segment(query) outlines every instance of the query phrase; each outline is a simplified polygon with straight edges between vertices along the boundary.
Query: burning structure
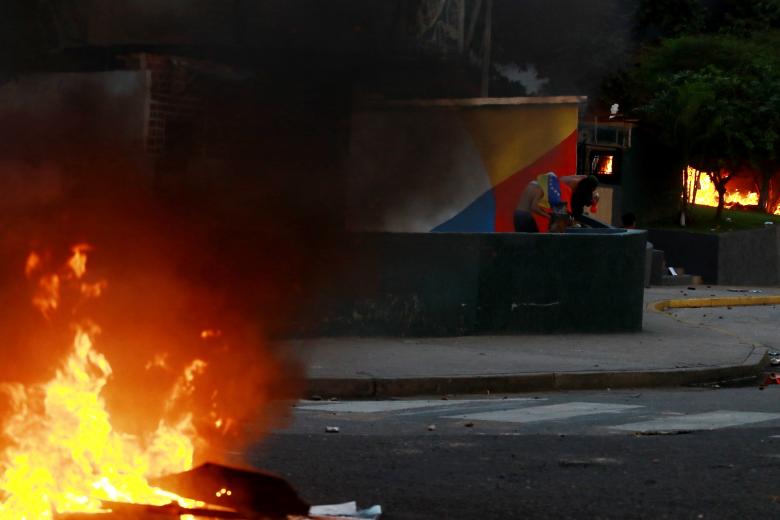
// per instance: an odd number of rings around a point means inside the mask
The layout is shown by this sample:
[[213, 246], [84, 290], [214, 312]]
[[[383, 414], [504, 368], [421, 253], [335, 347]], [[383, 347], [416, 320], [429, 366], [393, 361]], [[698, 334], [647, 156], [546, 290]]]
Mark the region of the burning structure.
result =
[[[759, 202], [759, 194], [756, 180], [756, 175], [749, 171], [743, 170], [733, 177], [727, 185], [724, 195], [723, 206], [728, 209], [737, 209], [758, 210]], [[683, 177], [684, 195], [689, 203], [713, 207], [717, 207], [719, 203], [719, 195], [716, 185], [707, 173], [688, 167]], [[768, 212], [780, 216], [780, 195], [770, 192], [768, 203]], [[770, 182], [770, 189], [775, 187], [776, 178]]]

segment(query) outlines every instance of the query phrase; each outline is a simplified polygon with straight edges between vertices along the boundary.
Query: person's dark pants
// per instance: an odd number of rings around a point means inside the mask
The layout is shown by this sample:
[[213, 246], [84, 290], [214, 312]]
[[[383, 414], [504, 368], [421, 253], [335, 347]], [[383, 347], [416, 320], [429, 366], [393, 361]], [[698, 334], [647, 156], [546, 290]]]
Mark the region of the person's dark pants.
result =
[[536, 222], [530, 212], [520, 210], [514, 211], [514, 228], [516, 232], [530, 232], [535, 233], [539, 232]]

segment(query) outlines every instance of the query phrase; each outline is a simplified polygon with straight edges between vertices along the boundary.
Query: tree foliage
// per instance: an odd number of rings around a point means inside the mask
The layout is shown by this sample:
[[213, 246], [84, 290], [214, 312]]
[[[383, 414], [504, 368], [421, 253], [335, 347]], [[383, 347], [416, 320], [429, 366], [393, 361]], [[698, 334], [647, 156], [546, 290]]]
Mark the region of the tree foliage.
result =
[[768, 212], [780, 199], [780, 188], [772, 195], [772, 182], [780, 168], [780, 27], [780, 0], [640, 0], [637, 27], [641, 44], [634, 67], [613, 75], [604, 84], [604, 104], [619, 103], [625, 113], [635, 116], [668, 147], [677, 167], [671, 174], [678, 177], [689, 164], [709, 174], [719, 191], [721, 205], [726, 186], [735, 170], [746, 168], [757, 173], [756, 182], [759, 193], [759, 207]]
[[715, 24], [721, 32], [741, 36], [748, 36], [774, 29], [780, 28], [780, 0], [723, 0], [722, 11], [722, 18], [716, 19]]
[[722, 198], [733, 172], [746, 165], [760, 172], [760, 207], [768, 209], [769, 181], [780, 166], [780, 97], [777, 87], [780, 83], [780, 32], [766, 31], [748, 38], [732, 34], [709, 34], [689, 35], [663, 40], [656, 46], [645, 48], [640, 57], [638, 66], [629, 76], [629, 90], [634, 97], [630, 102], [643, 122], [651, 126], [663, 141], [676, 153], [680, 169], [690, 165], [707, 172], [712, 178]]
[[[739, 116], [737, 107], [732, 101], [740, 89], [740, 83], [736, 78], [714, 67], [693, 71], [687, 70], [660, 77], [656, 83], [654, 93], [640, 109], [649, 124], [654, 125], [661, 140], [677, 153], [678, 171], [683, 172], [689, 165], [706, 172], [712, 179], [720, 193], [725, 193], [726, 186], [731, 177], [726, 171], [733, 156], [730, 150], [736, 146], [735, 137], [730, 130]], [[722, 208], [722, 202], [718, 209], [718, 218]], [[687, 194], [681, 199], [687, 202]]]

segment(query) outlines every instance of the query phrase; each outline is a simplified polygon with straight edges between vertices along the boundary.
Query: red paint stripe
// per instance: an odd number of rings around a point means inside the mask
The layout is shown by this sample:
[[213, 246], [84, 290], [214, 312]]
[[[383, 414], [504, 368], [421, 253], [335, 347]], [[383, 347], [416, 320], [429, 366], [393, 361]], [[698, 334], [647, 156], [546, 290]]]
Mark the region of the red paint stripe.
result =
[[530, 165], [520, 170], [493, 188], [496, 203], [495, 226], [495, 232], [505, 232], [514, 231], [513, 215], [522, 193], [526, 186], [539, 175], [548, 171], [553, 171], [560, 176], [576, 174], [577, 130], [575, 130], [560, 143], [540, 157]]

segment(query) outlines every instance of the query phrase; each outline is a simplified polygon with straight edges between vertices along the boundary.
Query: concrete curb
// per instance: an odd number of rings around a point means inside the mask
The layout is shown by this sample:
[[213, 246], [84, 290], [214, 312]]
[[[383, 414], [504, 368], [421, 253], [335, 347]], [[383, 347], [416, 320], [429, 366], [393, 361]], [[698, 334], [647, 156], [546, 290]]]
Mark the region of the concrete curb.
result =
[[[769, 362], [768, 349], [760, 346], [756, 346], [741, 364], [726, 366], [607, 372], [595, 371], [459, 376], [446, 376], [382, 378], [363, 377], [347, 378], [312, 378], [307, 381], [306, 397], [337, 398], [381, 398], [452, 394], [516, 393], [545, 391], [667, 387], [723, 384], [728, 382], [757, 380]], [[765, 295], [761, 296], [745, 296], [675, 299], [662, 300], [648, 304], [648, 307], [660, 313], [669, 309], [730, 306], [771, 305], [780, 304], [780, 295]]]
[[337, 398], [381, 398], [452, 394], [516, 393], [564, 390], [576, 390], [692, 386], [722, 384], [732, 381], [756, 380], [770, 360], [766, 349], [756, 347], [742, 364], [730, 366], [639, 371], [597, 372], [572, 372], [479, 376], [461, 376], [405, 378], [314, 378], [307, 381], [306, 397]]
[[780, 296], [770, 296], [717, 297], [661, 300], [650, 305], [657, 311], [663, 311], [674, 308], [692, 308], [711, 307], [734, 306], [773, 305], [780, 304]]

